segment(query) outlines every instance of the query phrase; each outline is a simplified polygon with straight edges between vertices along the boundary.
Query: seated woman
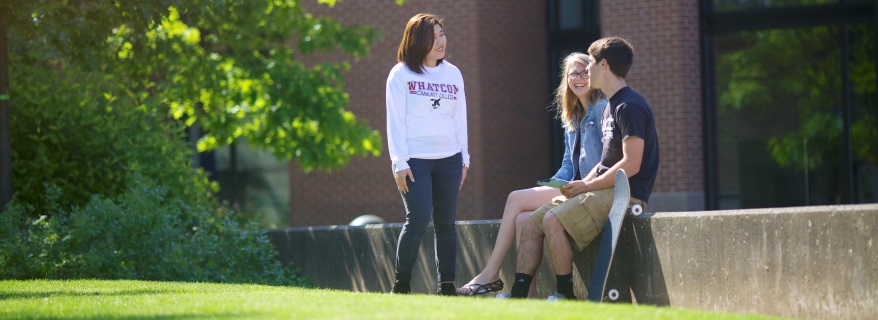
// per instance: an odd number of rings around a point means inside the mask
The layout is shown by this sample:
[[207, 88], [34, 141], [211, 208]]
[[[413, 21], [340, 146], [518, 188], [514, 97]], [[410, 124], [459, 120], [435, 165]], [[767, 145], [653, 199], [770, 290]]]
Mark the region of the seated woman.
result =
[[[600, 118], [607, 101], [599, 91], [590, 88], [586, 70], [588, 55], [581, 53], [572, 53], [565, 58], [562, 64], [562, 80], [555, 92], [554, 106], [565, 130], [565, 151], [561, 167], [552, 178], [569, 181], [581, 179], [599, 162], [602, 150]], [[500, 268], [515, 238], [515, 223], [518, 218], [527, 219], [530, 213], [561, 194], [559, 189], [545, 186], [538, 186], [532, 188], [513, 191], [508, 195], [494, 249], [485, 268], [467, 284], [458, 289], [458, 295], [478, 295], [502, 290], [504, 285], [499, 275]], [[532, 297], [536, 291], [533, 284], [530, 290]]]

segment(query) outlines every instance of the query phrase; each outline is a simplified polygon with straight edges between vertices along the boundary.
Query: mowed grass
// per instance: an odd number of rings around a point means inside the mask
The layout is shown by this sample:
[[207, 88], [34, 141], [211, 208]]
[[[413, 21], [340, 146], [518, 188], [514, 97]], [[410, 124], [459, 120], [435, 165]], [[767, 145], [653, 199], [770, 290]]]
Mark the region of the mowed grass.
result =
[[443, 297], [419, 294], [404, 296], [375, 293], [362, 293], [334, 290], [271, 286], [200, 283], [84, 280], [66, 281], [33, 280], [29, 281], [0, 281], [0, 319], [50, 318], [180, 318], [351, 319], [591, 319], [768, 319], [769, 317], [754, 315], [740, 315], [656, 307], [613, 304], [599, 304], [583, 301], [576, 301], [552, 303], [536, 300], [505, 300], [456, 297]]

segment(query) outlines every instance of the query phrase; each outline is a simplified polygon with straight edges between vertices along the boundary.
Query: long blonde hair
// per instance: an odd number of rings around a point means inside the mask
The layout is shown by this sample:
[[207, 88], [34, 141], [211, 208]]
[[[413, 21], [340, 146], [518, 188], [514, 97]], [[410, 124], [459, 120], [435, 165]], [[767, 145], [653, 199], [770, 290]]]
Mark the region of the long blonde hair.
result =
[[588, 55], [578, 52], [574, 52], [565, 57], [561, 65], [561, 81], [555, 92], [553, 105], [557, 112], [557, 117], [561, 119], [563, 127], [568, 131], [576, 130], [579, 124], [575, 120], [584, 118], [587, 110], [587, 106], [592, 105], [598, 101], [602, 96], [600, 90], [590, 88], [586, 95], [586, 106], [582, 105], [579, 99], [575, 94], [568, 86], [568, 72], [575, 63], [579, 63], [584, 66], [588, 66]]

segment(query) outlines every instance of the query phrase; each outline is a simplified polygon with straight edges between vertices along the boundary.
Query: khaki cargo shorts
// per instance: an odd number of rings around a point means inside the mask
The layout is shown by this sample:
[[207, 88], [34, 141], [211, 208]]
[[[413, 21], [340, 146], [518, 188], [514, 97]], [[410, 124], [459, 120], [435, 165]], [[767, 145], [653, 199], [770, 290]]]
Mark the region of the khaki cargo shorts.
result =
[[[563, 196], [558, 196], [530, 214], [530, 218], [543, 230], [543, 221], [546, 215], [550, 211], [554, 213], [572, 239], [576, 250], [581, 251], [589, 245], [600, 233], [604, 228], [607, 222], [614, 195], [613, 187], [580, 194], [568, 200]], [[646, 203], [636, 198], [630, 198], [630, 205], [639, 204], [646, 210]]]

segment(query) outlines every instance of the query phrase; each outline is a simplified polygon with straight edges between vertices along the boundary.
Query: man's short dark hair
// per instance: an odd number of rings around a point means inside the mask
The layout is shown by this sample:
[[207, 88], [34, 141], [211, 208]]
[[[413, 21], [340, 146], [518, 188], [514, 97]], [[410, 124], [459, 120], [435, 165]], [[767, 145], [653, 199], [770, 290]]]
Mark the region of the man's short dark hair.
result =
[[610, 70], [616, 75], [625, 78], [633, 62], [634, 48], [627, 40], [617, 37], [608, 37], [597, 40], [588, 47], [588, 54], [592, 56], [596, 62], [606, 59], [609, 64]]

